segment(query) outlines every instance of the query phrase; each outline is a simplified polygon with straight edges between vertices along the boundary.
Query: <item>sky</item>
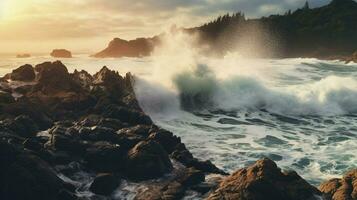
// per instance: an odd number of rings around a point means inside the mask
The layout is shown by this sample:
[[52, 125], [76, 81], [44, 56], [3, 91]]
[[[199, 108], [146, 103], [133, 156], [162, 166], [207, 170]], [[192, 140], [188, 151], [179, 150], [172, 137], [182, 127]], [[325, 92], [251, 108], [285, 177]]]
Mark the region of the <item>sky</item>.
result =
[[[197, 26], [213, 19], [221, 14], [242, 11], [249, 19], [277, 13], [283, 13], [290, 9], [294, 10], [303, 6], [306, 0], [0, 0], [0, 53], [46, 53], [56, 48], [65, 48], [70, 50], [74, 53], [94, 53], [106, 47], [109, 41], [115, 37], [126, 39], [133, 39], [137, 37], [149, 37], [163, 32], [172, 26], [185, 27]], [[326, 4], [331, 0], [310, 0], [311, 8]]]

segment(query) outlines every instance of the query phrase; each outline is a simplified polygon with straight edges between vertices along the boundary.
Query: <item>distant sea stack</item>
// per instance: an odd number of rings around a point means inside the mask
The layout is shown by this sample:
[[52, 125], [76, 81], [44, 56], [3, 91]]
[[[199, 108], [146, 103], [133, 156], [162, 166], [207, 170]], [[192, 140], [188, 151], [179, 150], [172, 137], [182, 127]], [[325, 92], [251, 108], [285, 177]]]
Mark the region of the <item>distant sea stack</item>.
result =
[[26, 53], [24, 54], [20, 54], [16, 55], [16, 58], [27, 58], [31, 57], [31, 55]]
[[54, 49], [51, 53], [50, 55], [53, 57], [58, 58], [72, 58], [72, 56], [71, 52], [65, 49]]
[[118, 38], [114, 38], [105, 49], [96, 54], [92, 55], [92, 57], [103, 58], [110, 57], [114, 58], [127, 57], [140, 57], [149, 56], [152, 51], [159, 41], [158, 37], [155, 37], [151, 38], [138, 38], [134, 40], [129, 40], [129, 41]]

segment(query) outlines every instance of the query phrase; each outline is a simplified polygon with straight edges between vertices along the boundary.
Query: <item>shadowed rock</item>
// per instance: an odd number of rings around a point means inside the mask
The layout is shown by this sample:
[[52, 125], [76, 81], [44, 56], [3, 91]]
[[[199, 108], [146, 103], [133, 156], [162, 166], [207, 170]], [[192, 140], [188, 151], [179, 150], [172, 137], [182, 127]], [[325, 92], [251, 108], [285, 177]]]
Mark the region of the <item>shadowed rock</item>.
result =
[[136, 180], [141, 180], [160, 177], [166, 173], [170, 172], [172, 169], [172, 165], [168, 155], [161, 145], [153, 141], [143, 141], [138, 144], [128, 152], [128, 156], [126, 166], [127, 175], [132, 178]]
[[103, 195], [109, 195], [118, 187], [120, 183], [120, 179], [112, 174], [98, 174], [94, 180], [90, 187], [90, 190], [96, 194]]
[[34, 68], [30, 65], [26, 64], [12, 71], [11, 75], [11, 79], [17, 81], [33, 81], [35, 78], [35, 73]]

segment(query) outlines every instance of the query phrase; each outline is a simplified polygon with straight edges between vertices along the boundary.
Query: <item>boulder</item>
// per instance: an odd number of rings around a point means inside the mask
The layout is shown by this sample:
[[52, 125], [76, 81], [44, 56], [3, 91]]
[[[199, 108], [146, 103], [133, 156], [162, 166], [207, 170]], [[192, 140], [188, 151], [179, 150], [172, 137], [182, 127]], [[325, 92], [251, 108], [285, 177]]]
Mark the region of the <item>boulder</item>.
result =
[[32, 81], [34, 80], [36, 75], [35, 74], [34, 68], [31, 65], [27, 64], [26, 64], [12, 71], [11, 75], [11, 79], [17, 81]]
[[116, 172], [121, 171], [124, 167], [124, 161], [125, 153], [126, 153], [119, 145], [115, 145], [108, 142], [96, 142], [88, 147], [84, 156], [84, 160], [87, 162], [87, 166], [99, 172]]
[[126, 168], [127, 175], [131, 178], [137, 180], [143, 180], [148, 179], [157, 178], [172, 170], [172, 166], [171, 162], [167, 153], [161, 145], [153, 141], [142, 141], [130, 150], [127, 157]]
[[177, 145], [181, 143], [181, 139], [179, 137], [172, 135], [174, 134], [170, 132], [163, 129], [159, 129], [159, 130], [154, 131], [150, 134], [149, 139], [153, 140], [162, 145], [166, 151], [170, 154], [174, 151]]
[[296, 173], [294, 172], [282, 172], [272, 160], [266, 158], [256, 162], [254, 165], [237, 171], [222, 181], [217, 190], [209, 195], [208, 200], [232, 199], [237, 200], [279, 200], [309, 200], [318, 199], [317, 196], [321, 194], [317, 189], [309, 184]]
[[8, 124], [9, 129], [13, 131], [18, 135], [22, 137], [27, 138], [34, 137], [35, 135], [39, 130], [38, 126], [37, 125], [33, 120], [33, 119], [26, 115], [21, 115], [12, 120], [10, 120]]
[[47, 200], [62, 200], [60, 197], [60, 191], [65, 190], [64, 182], [60, 179], [48, 164], [36, 156], [25, 152], [21, 148], [7, 142], [0, 140], [0, 183], [1, 187], [0, 192], [0, 199], [22, 200], [26, 199]]
[[81, 91], [81, 89], [80, 85], [75, 82], [71, 77], [67, 69], [60, 61], [58, 61], [51, 63], [52, 62], [47, 62], [40, 64], [35, 67], [36, 71], [38, 71], [38, 77], [37, 75], [38, 82], [35, 87], [36, 90], [41, 92], [45, 94], [53, 94], [57, 92], [64, 92], [68, 91], [77, 92]]
[[72, 58], [72, 56], [71, 52], [65, 49], [54, 49], [51, 53], [50, 55], [53, 57], [58, 58]]
[[348, 172], [340, 179], [335, 178], [330, 180], [323, 183], [319, 186], [319, 189], [323, 194], [324, 199], [329, 200], [357, 200], [357, 169], [355, 169]]
[[92, 183], [89, 188], [93, 193], [101, 195], [109, 195], [118, 187], [120, 183], [120, 179], [116, 176], [112, 174], [104, 173], [103, 174], [99, 174], [97, 175]]

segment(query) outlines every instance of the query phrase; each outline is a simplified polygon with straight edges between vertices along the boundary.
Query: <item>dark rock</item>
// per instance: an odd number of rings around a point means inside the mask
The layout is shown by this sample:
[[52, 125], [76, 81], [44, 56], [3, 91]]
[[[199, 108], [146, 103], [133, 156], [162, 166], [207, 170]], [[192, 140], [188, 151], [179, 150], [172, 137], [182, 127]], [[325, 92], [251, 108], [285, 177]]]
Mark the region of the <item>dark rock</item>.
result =
[[11, 119], [8, 125], [9, 129], [13, 131], [18, 135], [25, 138], [33, 137], [38, 131], [38, 127], [36, 124], [29, 116], [25, 115], [21, 115], [12, 120]]
[[0, 104], [7, 104], [15, 102], [15, 100], [11, 94], [11, 93], [4, 92], [0, 91]]
[[186, 166], [187, 167], [193, 167], [206, 173], [213, 173], [218, 174], [227, 175], [227, 173], [218, 168], [213, 164], [209, 161], [200, 161], [197, 159], [193, 157], [193, 156], [182, 142], [176, 146], [175, 150], [171, 153], [171, 157], [176, 160], [180, 162]]
[[118, 187], [120, 183], [120, 179], [114, 175], [112, 174], [98, 174], [94, 180], [90, 187], [90, 189], [93, 193], [101, 195], [109, 195]]
[[45, 162], [36, 156], [24, 152], [20, 149], [11, 144], [0, 140], [0, 160], [1, 164], [0, 169], [0, 183], [1, 187], [0, 192], [0, 199], [22, 200], [27, 199], [47, 200], [50, 199], [59, 200], [58, 197], [59, 191], [63, 189], [63, 181], [57, 177], [57, 176], [50, 166]]
[[35, 88], [45, 94], [53, 94], [57, 92], [67, 92], [69, 91], [78, 92], [81, 90], [79, 85], [73, 80], [71, 78], [70, 73], [69, 75], [67, 68], [59, 61], [57, 61], [52, 63], [50, 62], [46, 62], [38, 65], [34, 68], [39, 72], [37, 79], [38, 79], [38, 83]]
[[60, 190], [57, 197], [58, 200], [78, 200], [78, 198], [74, 193], [70, 192], [67, 190]]
[[179, 137], [172, 135], [174, 134], [170, 132], [162, 129], [160, 129], [150, 134], [149, 139], [153, 140], [162, 145], [166, 151], [170, 154], [174, 151], [177, 145], [181, 143], [181, 139]]
[[194, 168], [188, 168], [187, 172], [185, 176], [181, 178], [180, 183], [185, 186], [191, 186], [196, 185], [204, 181], [205, 180], [205, 176], [203, 172]]
[[319, 189], [323, 194], [324, 199], [329, 200], [356, 200], [357, 198], [357, 169], [355, 169], [348, 172], [340, 179], [332, 179], [323, 183], [319, 186]]
[[35, 78], [35, 73], [34, 68], [30, 65], [26, 64], [12, 71], [11, 75], [11, 79], [17, 81], [33, 81]]
[[84, 88], [88, 90], [90, 90], [90, 86], [91, 86], [94, 79], [93, 78], [89, 73], [83, 70], [79, 71], [75, 70], [73, 74], [71, 74], [73, 80], [83, 87]]
[[160, 144], [153, 141], [142, 141], [129, 151], [127, 160], [126, 165], [126, 171], [129, 177], [136, 180], [142, 180], [160, 177], [164, 174], [170, 172], [172, 168], [172, 165], [167, 153]]
[[120, 121], [128, 123], [132, 125], [142, 124], [146, 125], [150, 125], [153, 123], [151, 119], [146, 115], [143, 112], [125, 107], [121, 106], [108, 105], [105, 109], [104, 109], [102, 114], [106, 117], [109, 118], [114, 118], [120, 120]]
[[113, 129], [99, 126], [94, 127], [93, 129], [85, 128], [80, 129], [79, 133], [81, 138], [82, 139], [90, 141], [106, 141], [115, 144], [119, 144], [121, 140], [120, 136], [116, 133]]
[[53, 57], [58, 58], [72, 58], [72, 56], [71, 52], [65, 49], [54, 49], [51, 53], [50, 55]]
[[120, 171], [123, 167], [124, 169], [124, 160], [125, 154], [126, 152], [118, 145], [114, 145], [108, 142], [97, 142], [93, 144], [88, 148], [87, 149], [84, 158], [87, 163], [87, 165], [93, 169], [94, 169], [99, 172], [107, 172]]
[[41, 140], [38, 138], [28, 138], [30, 139], [26, 139], [23, 144], [25, 148], [31, 150], [35, 151], [39, 151], [43, 148], [43, 144]]
[[274, 162], [268, 159], [263, 159], [258, 161], [250, 167], [239, 170], [223, 180], [217, 190], [210, 194], [207, 200], [224, 199], [249, 200], [275, 200], [279, 199], [290, 200], [310, 200], [317, 199], [314, 195], [320, 195], [320, 192], [315, 188], [309, 184], [294, 172], [281, 172], [281, 171]]

